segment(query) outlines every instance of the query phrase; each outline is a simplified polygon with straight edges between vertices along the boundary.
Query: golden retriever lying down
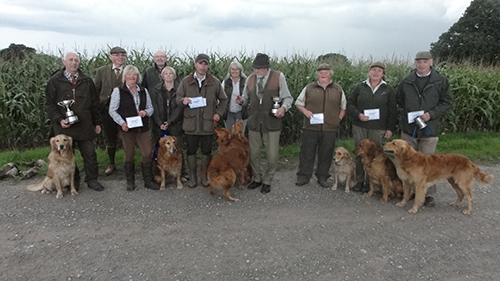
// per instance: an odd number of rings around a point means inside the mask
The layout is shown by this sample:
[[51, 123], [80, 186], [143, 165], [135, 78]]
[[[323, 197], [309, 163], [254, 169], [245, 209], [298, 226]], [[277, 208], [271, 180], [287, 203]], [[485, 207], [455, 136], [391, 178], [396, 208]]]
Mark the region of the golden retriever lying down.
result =
[[72, 138], [62, 134], [60, 134], [50, 139], [51, 151], [48, 156], [48, 171], [42, 183], [29, 185], [27, 189], [31, 191], [41, 191], [42, 193], [51, 192], [55, 190], [57, 191], [56, 198], [62, 198], [63, 196], [62, 188], [70, 185], [70, 191], [72, 195], [78, 194], [75, 188], [74, 182], [75, 164], [75, 157], [72, 148]]
[[419, 208], [424, 201], [426, 190], [426, 184], [430, 183], [443, 179], [447, 179], [457, 194], [457, 200], [451, 204], [457, 207], [466, 195], [468, 202], [468, 207], [462, 212], [465, 214], [471, 214], [473, 203], [473, 198], [471, 192], [471, 187], [474, 177], [484, 183], [490, 183], [493, 179], [493, 175], [487, 174], [483, 172], [467, 158], [458, 154], [440, 154], [426, 155], [417, 151], [409, 144], [405, 141], [399, 139], [385, 144], [385, 150], [394, 152], [398, 169], [398, 173], [404, 182], [404, 195], [403, 200], [396, 206], [404, 207], [410, 196], [410, 188], [414, 188], [415, 192], [415, 201], [414, 206], [407, 212], [414, 213], [418, 212]]
[[379, 144], [369, 139], [363, 139], [355, 150], [355, 155], [361, 155], [364, 169], [369, 177], [370, 187], [370, 191], [364, 194], [367, 198], [373, 195], [375, 189], [375, 185], [382, 185], [382, 191], [383, 197], [379, 200], [382, 202], [386, 202], [396, 197], [401, 198], [403, 194], [403, 184], [401, 180], [398, 176], [396, 168], [394, 164], [391, 160], [385, 153]]
[[182, 157], [182, 151], [180, 146], [177, 142], [177, 139], [173, 136], [165, 136], [159, 140], [159, 147], [157, 163], [157, 167], [160, 173], [154, 176], [155, 181], [160, 184], [160, 190], [164, 190], [166, 185], [166, 176], [171, 175], [176, 181], [178, 189], [182, 189], [183, 185], [181, 179]]
[[350, 192], [351, 181], [355, 181], [355, 163], [352, 158], [349, 152], [343, 147], [339, 147], [335, 149], [334, 160], [335, 165], [332, 167], [334, 175], [334, 184], [332, 187], [333, 190], [337, 190], [339, 178], [341, 175], [345, 175], [345, 191], [346, 193]]

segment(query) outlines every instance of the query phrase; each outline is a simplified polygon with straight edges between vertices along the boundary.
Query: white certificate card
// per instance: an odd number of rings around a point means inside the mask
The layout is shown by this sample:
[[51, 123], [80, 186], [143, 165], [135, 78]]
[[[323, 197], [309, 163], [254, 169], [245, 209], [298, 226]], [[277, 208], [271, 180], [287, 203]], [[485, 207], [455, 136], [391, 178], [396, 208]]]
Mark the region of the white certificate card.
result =
[[420, 116], [424, 114], [424, 111], [422, 110], [420, 111], [418, 111], [408, 112], [408, 122], [409, 124], [413, 123], [415, 118]]
[[380, 110], [378, 109], [366, 109], [363, 114], [369, 117], [369, 120], [379, 120], [380, 118]]
[[313, 114], [310, 120], [310, 124], [324, 124], [324, 114], [322, 113], [316, 113], [318, 114]]
[[191, 103], [189, 105], [191, 109], [203, 107], [207, 106], [206, 105], [206, 98], [200, 97], [190, 97], [191, 101]]
[[141, 127], [143, 126], [142, 119], [140, 116], [136, 116], [132, 117], [128, 117], [127, 116], [126, 121], [128, 128], [132, 128]]

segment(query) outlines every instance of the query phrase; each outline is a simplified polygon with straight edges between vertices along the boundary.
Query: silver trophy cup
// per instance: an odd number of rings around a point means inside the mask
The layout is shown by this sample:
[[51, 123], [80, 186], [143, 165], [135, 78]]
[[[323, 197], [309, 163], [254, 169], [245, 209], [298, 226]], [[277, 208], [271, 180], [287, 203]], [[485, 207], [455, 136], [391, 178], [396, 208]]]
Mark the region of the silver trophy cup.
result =
[[274, 117], [275, 116], [279, 108], [281, 107], [280, 102], [281, 100], [279, 96], [276, 96], [272, 98], [274, 103], [272, 108], [271, 113]]
[[67, 124], [73, 124], [80, 121], [79, 120], [77, 116], [76, 116], [72, 110], [70, 110], [70, 106], [75, 102], [72, 100], [64, 100], [59, 102], [58, 101], [58, 105], [66, 108], [66, 119]]
[[419, 129], [424, 129], [427, 125], [425, 121], [419, 116], [420, 117], [416, 117], [414, 120], [416, 124]]

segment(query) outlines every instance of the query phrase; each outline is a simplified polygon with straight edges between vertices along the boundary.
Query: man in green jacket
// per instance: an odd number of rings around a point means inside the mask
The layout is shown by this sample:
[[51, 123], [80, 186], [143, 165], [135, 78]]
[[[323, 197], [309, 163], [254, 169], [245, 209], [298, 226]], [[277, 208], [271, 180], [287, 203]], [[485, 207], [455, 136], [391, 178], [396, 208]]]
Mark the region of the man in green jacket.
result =
[[197, 184], [197, 166], [196, 153], [199, 147], [201, 151], [201, 181], [203, 186], [208, 186], [207, 169], [210, 162], [216, 124], [222, 116], [226, 107], [228, 100], [220, 81], [208, 72], [210, 58], [205, 54], [199, 54], [194, 61], [195, 71], [191, 73], [182, 80], [177, 91], [176, 102], [184, 107], [183, 129], [185, 133], [187, 146], [187, 157], [190, 174], [188, 184], [189, 187], [194, 188]]
[[[97, 191], [101, 191], [105, 188], [97, 181], [98, 173], [98, 164], [95, 150], [94, 141], [95, 137], [101, 132], [101, 115], [99, 111], [99, 97], [92, 79], [79, 70], [79, 58], [77, 54], [73, 52], [68, 52], [63, 59], [64, 68], [55, 73], [50, 79], [46, 88], [46, 97], [45, 108], [48, 116], [51, 121], [51, 128], [54, 135], [63, 134], [70, 136], [77, 145], [84, 161], [85, 181], [88, 187]], [[75, 114], [79, 121], [72, 124], [68, 123], [66, 119], [66, 108], [58, 105], [58, 103], [65, 100], [72, 100], [73, 104], [69, 107]], [[79, 181], [80, 179], [78, 167], [75, 167], [75, 187], [79, 188]]]
[[94, 80], [97, 92], [100, 97], [100, 106], [103, 123], [106, 149], [109, 159], [109, 166], [105, 169], [105, 174], [108, 175], [112, 174], [115, 170], [115, 156], [118, 138], [119, 127], [109, 115], [109, 101], [114, 88], [122, 85], [122, 74], [126, 57], [126, 51], [120, 47], [113, 47], [110, 52], [110, 56], [109, 57], [112, 63], [101, 67], [97, 69], [96, 75]]
[[[426, 51], [417, 52], [414, 62], [416, 69], [411, 72], [400, 84], [397, 91], [396, 98], [398, 105], [402, 108], [403, 114], [400, 119], [401, 137], [413, 146], [416, 150], [426, 154], [434, 154], [439, 138], [441, 120], [445, 114], [453, 105], [453, 98], [447, 78], [438, 73], [432, 66], [433, 60], [430, 52]], [[434, 185], [427, 189], [424, 205], [431, 207], [435, 205], [433, 196], [436, 192], [436, 186]], [[418, 116], [425, 122], [427, 126], [421, 129], [416, 124], [415, 120]]]

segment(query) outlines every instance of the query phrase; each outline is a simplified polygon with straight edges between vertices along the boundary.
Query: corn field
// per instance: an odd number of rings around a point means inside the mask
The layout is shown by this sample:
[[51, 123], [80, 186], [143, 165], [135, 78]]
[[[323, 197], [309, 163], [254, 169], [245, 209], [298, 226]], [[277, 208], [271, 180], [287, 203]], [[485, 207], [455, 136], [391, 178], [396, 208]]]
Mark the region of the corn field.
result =
[[[24, 60], [10, 61], [0, 61], [0, 151], [15, 149], [22, 150], [47, 145], [47, 138], [49, 130], [49, 122], [44, 110], [45, 86], [52, 74], [63, 66], [61, 61], [62, 55], [35, 54]], [[449, 78], [455, 100], [455, 105], [445, 118], [443, 129], [445, 133], [476, 131], [500, 131], [500, 68], [477, 66], [466, 63], [436, 67], [440, 73]], [[319, 61], [331, 63], [334, 72], [333, 80], [341, 85], [347, 96], [356, 84], [366, 79], [371, 60], [367, 59], [354, 62], [346, 60], [334, 60], [330, 58], [315, 58], [305, 55], [293, 55], [288, 57], [271, 57], [271, 68], [284, 72], [292, 97], [297, 98], [303, 87], [316, 79], [315, 74]], [[221, 80], [226, 76], [230, 62], [236, 58], [243, 65], [247, 76], [252, 70], [251, 66], [254, 56], [241, 53], [234, 55], [212, 53], [211, 57], [210, 72]], [[292, 144], [300, 141], [303, 115], [293, 106], [285, 117], [281, 140], [282, 145]], [[412, 68], [412, 62], [393, 58], [385, 61], [387, 65], [386, 76], [389, 84], [395, 88]], [[98, 67], [111, 63], [106, 50], [102, 50], [92, 58], [84, 52], [80, 54], [80, 70], [93, 78]], [[167, 52], [169, 59], [167, 63], [175, 69], [180, 78], [194, 71], [194, 58], [197, 54], [174, 55]], [[153, 63], [151, 51], [143, 50], [128, 50], [126, 64], [136, 65], [142, 72]], [[339, 128], [340, 139], [351, 138], [351, 121], [346, 117]], [[102, 144], [101, 135], [97, 143]]]

